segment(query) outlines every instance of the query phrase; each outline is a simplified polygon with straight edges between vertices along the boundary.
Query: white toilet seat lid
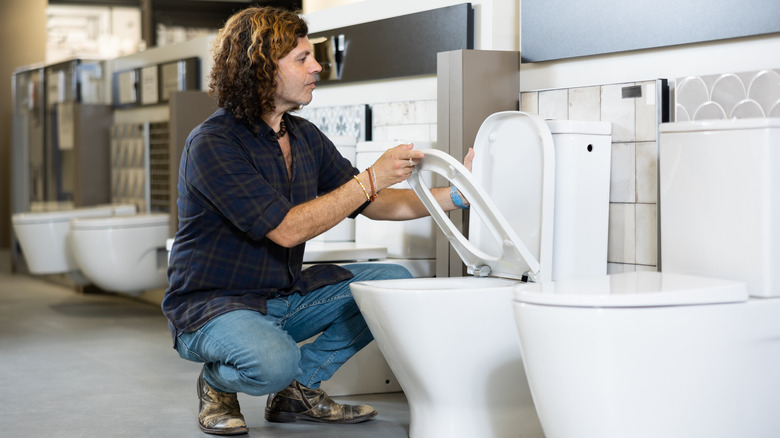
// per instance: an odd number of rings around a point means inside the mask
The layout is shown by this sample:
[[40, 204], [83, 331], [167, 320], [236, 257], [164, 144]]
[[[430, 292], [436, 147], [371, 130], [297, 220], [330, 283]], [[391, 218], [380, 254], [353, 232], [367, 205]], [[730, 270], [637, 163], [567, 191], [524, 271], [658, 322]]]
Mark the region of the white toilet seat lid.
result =
[[[440, 150], [424, 149], [425, 156], [414, 169], [408, 181], [465, 264], [469, 274], [495, 276], [518, 279], [529, 273], [532, 280], [550, 279], [554, 196], [554, 150], [550, 132], [541, 118], [516, 111], [495, 113], [487, 118], [480, 128], [474, 145], [476, 156], [472, 175], [458, 160]], [[522, 166], [528, 172], [514, 168], [518, 182], [517, 187], [492, 187], [491, 194], [503, 189], [510, 191], [513, 198], [498, 200], [504, 202], [524, 203], [526, 192], [534, 199], [520, 206], [530, 215], [523, 214], [522, 226], [541, 242], [534, 245], [526, 244], [483, 188], [490, 174], [503, 167], [496, 160], [511, 161], [517, 157], [522, 157]], [[423, 177], [424, 171], [432, 171], [446, 178], [464, 194], [481, 221], [479, 229], [470, 228], [470, 240], [464, 237], [435, 200]], [[493, 237], [489, 240], [483, 235], [488, 233]]]
[[90, 218], [79, 218], [73, 219], [70, 223], [70, 229], [75, 230], [89, 230], [100, 229], [123, 228], [149, 227], [152, 226], [167, 226], [169, 223], [169, 214], [163, 213], [141, 213], [143, 214]]
[[743, 302], [749, 299], [745, 283], [719, 279], [658, 272], [632, 272], [612, 275], [536, 283], [522, 284], [515, 285], [514, 300], [523, 303], [564, 307], [588, 307], [603, 308], [680, 306]]

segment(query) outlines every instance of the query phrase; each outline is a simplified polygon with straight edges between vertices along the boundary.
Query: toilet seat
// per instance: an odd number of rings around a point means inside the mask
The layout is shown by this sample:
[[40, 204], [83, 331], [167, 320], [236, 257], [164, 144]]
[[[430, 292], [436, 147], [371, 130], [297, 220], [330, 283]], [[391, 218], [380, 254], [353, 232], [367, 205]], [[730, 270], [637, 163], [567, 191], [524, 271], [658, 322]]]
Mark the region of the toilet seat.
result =
[[647, 271], [627, 273], [605, 276], [582, 278], [530, 284], [519, 284], [515, 286], [514, 300], [518, 302], [537, 305], [571, 307], [620, 308], [700, 305], [746, 302], [749, 297], [744, 283], [704, 277]]
[[[549, 128], [539, 116], [514, 111], [495, 113], [486, 119], [479, 131], [474, 145], [475, 155], [472, 172], [445, 152], [432, 149], [423, 149], [425, 156], [414, 169], [408, 181], [465, 264], [469, 274], [480, 276], [497, 276], [516, 279], [546, 280], [551, 278], [554, 196], [554, 147]], [[478, 217], [472, 215], [469, 240], [465, 238], [438, 204], [423, 180], [425, 171], [437, 173], [452, 182], [469, 201], [472, 211], [476, 211]], [[522, 201], [498, 206], [488, 196], [483, 186], [494, 192], [502, 192]], [[518, 182], [510, 187], [492, 186], [491, 174], [516, 175]], [[521, 237], [505, 218], [505, 214], [523, 218], [524, 228], [529, 232]], [[521, 169], [502, 169], [507, 164], [519, 161], [506, 159], [508, 155], [519, 156], [521, 162], [528, 164]], [[521, 205], [519, 210], [507, 212], [509, 205]]]

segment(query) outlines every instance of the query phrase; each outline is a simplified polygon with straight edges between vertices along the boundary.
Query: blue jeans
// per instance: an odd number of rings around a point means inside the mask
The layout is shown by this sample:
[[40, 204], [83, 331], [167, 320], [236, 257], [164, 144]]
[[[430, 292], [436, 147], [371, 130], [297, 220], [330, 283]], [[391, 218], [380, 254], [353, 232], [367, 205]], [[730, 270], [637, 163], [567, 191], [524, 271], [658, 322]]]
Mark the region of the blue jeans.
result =
[[[177, 339], [176, 348], [180, 356], [191, 361], [204, 362], [203, 379], [215, 390], [228, 393], [242, 392], [251, 395], [262, 395], [280, 391], [289, 385], [294, 379], [311, 388], [318, 388], [322, 380], [327, 380], [351, 357], [370, 342], [373, 338], [351, 294], [349, 284], [358, 281], [410, 278], [411, 274], [400, 265], [374, 263], [345, 265], [355, 275], [352, 279], [317, 289], [304, 296], [298, 294], [269, 300], [267, 304], [268, 314], [247, 310], [236, 310], [216, 317], [195, 332], [181, 334]], [[299, 348], [297, 344], [319, 333], [316, 340]]]

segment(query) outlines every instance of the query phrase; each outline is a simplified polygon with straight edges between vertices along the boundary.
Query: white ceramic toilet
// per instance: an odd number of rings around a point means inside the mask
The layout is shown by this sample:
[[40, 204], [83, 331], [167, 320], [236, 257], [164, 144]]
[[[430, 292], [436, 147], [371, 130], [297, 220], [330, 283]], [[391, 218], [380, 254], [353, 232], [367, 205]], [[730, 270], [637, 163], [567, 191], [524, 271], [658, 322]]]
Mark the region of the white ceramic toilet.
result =
[[[601, 174], [605, 165], [608, 174], [611, 143], [609, 123], [546, 123], [538, 116], [512, 111], [493, 114], [484, 121], [476, 137], [473, 174], [468, 172], [459, 161], [440, 151], [428, 149], [409, 181], [474, 277], [428, 278], [354, 283], [350, 288], [377, 342], [406, 394], [411, 413], [410, 436], [416, 438], [543, 437], [542, 431], [526, 380], [514, 325], [511, 302], [512, 287], [524, 278], [552, 279], [554, 236], [558, 226], [553, 216], [558, 189], [580, 190], [589, 186], [587, 166], [594, 164], [594, 174]], [[429, 171], [441, 175], [458, 187], [471, 204], [469, 239], [463, 237], [434, 200], [422, 179]], [[600, 203], [608, 211], [608, 178], [599, 190], [583, 190], [582, 197], [593, 196], [590, 211], [577, 212], [580, 226], [607, 237], [606, 217], [595, 203]], [[579, 163], [583, 172], [556, 187], [556, 149], [571, 142], [580, 144], [581, 150], [560, 156], [560, 161]], [[603, 265], [590, 275], [606, 274], [606, 254], [595, 254], [602, 250], [595, 247], [593, 253], [577, 252], [586, 257], [603, 258]], [[605, 220], [603, 224], [590, 223], [590, 218]]]
[[75, 259], [81, 271], [96, 285], [104, 290], [135, 295], [147, 290], [166, 288], [167, 282], [167, 255], [166, 244], [169, 228], [169, 215], [162, 213], [149, 213], [122, 217], [82, 218], [71, 220], [69, 238]]
[[37, 275], [58, 274], [72, 274], [78, 277], [78, 266], [71, 249], [67, 242], [67, 235], [71, 220], [77, 218], [102, 217], [118, 215], [133, 215], [137, 208], [133, 205], [102, 205], [100, 206], [50, 211], [13, 214], [12, 219], [13, 228], [23, 252], [27, 266], [30, 272]]
[[107, 291], [136, 294], [145, 290], [163, 288], [167, 284], [165, 244], [168, 231], [168, 214], [137, 214], [135, 205], [108, 205], [49, 212], [40, 212], [16, 214], [12, 217], [13, 226], [30, 272], [37, 275], [52, 274], [66, 274], [78, 284], [86, 285], [92, 283]]
[[688, 437], [780, 437], [780, 371], [780, 233], [776, 224], [780, 223], [780, 119], [743, 119], [661, 124], [659, 169], [662, 272], [639, 272], [576, 280], [546, 282], [516, 286], [514, 310], [529, 384], [547, 438]]

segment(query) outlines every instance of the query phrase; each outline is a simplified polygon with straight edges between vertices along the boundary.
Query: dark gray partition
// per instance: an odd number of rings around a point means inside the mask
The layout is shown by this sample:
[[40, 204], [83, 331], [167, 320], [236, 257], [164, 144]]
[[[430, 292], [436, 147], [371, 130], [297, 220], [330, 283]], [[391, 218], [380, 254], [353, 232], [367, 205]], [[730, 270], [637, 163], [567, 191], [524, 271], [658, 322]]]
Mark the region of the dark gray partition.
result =
[[310, 38], [315, 44], [315, 54], [324, 68], [320, 78], [321, 84], [351, 82], [436, 74], [437, 53], [455, 50], [473, 48], [473, 11], [469, 2], [457, 5], [320, 32], [310, 34]]
[[571, 0], [523, 0], [521, 6], [522, 62], [533, 62], [700, 42], [780, 32], [780, 0], [632, 0], [624, 1], [593, 0], [589, 1]]

